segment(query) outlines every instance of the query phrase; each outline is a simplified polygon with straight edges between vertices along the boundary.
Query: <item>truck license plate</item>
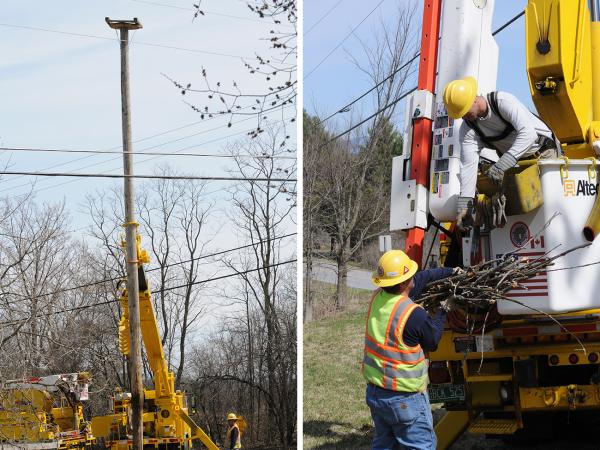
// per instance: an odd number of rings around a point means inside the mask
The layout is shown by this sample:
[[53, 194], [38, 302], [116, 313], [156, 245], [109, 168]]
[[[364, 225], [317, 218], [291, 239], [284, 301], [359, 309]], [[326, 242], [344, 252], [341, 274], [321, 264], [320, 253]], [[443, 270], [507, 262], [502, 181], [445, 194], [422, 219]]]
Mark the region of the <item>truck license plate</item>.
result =
[[430, 384], [428, 388], [429, 395], [430, 399], [430, 403], [461, 402], [465, 401], [465, 389], [463, 384], [453, 384], [450, 383], [446, 384]]

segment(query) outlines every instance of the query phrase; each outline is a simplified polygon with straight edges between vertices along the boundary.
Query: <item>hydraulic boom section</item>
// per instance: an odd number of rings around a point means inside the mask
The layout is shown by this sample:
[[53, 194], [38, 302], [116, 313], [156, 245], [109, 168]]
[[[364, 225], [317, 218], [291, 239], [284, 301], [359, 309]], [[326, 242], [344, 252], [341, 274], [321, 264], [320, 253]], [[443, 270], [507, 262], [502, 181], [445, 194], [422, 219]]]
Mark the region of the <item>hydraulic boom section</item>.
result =
[[[590, 176], [596, 185], [598, 181], [595, 155], [600, 155], [600, 9], [597, 0], [590, 1], [592, 10], [590, 15], [587, 0], [529, 0], [526, 10], [526, 61], [532, 99], [540, 115], [549, 125], [563, 145], [565, 156], [569, 158], [591, 159]], [[598, 196], [583, 230], [584, 237], [592, 242], [600, 230], [600, 201]]]
[[[144, 412], [143, 416], [144, 436], [144, 447], [151, 446], [170, 449], [190, 448], [193, 439], [198, 439], [210, 450], [219, 450], [210, 438], [188, 415], [185, 393], [174, 388], [174, 375], [169, 369], [166, 361], [156, 317], [151, 298], [150, 287], [142, 265], [149, 262], [148, 252], [141, 249], [140, 235], [137, 235], [137, 258], [139, 262], [139, 301], [141, 333], [147, 357], [153, 376], [154, 389], [144, 389]], [[131, 403], [131, 394], [118, 391], [115, 395], [112, 402], [113, 415], [94, 418], [94, 430], [98, 429], [97, 433], [111, 450], [123, 450], [130, 449], [132, 445], [128, 411]], [[120, 298], [122, 316], [119, 325], [119, 349], [125, 355], [129, 354], [130, 346], [129, 336], [128, 293], [124, 288]]]

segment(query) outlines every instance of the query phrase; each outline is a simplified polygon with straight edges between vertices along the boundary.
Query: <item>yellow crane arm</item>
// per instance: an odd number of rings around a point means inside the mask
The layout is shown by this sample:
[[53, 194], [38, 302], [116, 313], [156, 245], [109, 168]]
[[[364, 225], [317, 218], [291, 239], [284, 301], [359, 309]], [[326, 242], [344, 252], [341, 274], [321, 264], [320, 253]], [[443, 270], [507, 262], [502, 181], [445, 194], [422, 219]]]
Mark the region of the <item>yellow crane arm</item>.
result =
[[192, 439], [198, 439], [210, 450], [220, 450], [213, 442], [210, 438], [193, 420], [184, 410], [179, 410], [179, 414], [183, 421], [191, 428], [192, 434]]
[[[139, 271], [140, 287], [139, 292], [140, 324], [142, 337], [148, 360], [151, 369], [154, 377], [154, 386], [157, 398], [168, 396], [175, 394], [173, 373], [169, 371], [166, 361], [156, 317], [151, 300], [150, 290], [142, 266], [140, 266]], [[119, 325], [119, 345], [121, 352], [125, 355], [129, 354], [130, 344], [128, 305], [128, 294], [125, 288], [120, 300], [123, 313]]]
[[[526, 10], [526, 61], [532, 99], [540, 115], [551, 128], [562, 143], [565, 156], [577, 159], [592, 159], [590, 179], [597, 184], [596, 155], [600, 155], [600, 13], [597, 3], [593, 0], [591, 14], [586, 0], [529, 0]], [[600, 232], [600, 196], [598, 196], [582, 231], [586, 240], [593, 241]]]
[[175, 393], [173, 373], [169, 371], [166, 361], [160, 335], [156, 317], [152, 303], [149, 288], [140, 293], [139, 301], [140, 311], [140, 325], [147, 356], [150, 367], [154, 375], [154, 384], [157, 397], [169, 396]]

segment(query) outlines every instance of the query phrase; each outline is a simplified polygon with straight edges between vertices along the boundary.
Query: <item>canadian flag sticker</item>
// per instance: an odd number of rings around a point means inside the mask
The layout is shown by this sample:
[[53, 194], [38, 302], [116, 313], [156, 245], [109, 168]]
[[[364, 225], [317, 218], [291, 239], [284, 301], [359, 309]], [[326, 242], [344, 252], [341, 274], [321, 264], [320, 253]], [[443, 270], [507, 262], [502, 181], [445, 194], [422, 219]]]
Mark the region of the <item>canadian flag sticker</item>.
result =
[[405, 274], [409, 272], [409, 268], [406, 266], [404, 266], [404, 269], [403, 274]]

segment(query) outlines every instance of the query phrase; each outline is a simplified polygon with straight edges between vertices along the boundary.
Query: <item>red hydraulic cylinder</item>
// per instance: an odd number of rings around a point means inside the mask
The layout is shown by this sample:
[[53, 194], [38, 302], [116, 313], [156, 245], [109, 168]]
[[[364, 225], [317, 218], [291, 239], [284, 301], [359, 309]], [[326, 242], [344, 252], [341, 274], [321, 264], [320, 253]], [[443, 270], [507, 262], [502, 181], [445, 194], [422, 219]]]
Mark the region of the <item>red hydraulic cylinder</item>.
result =
[[[426, 90], [434, 93], [435, 87], [438, 45], [441, 9], [441, 0], [424, 0], [424, 6], [418, 84], [418, 90]], [[419, 184], [428, 188], [429, 180], [429, 170], [432, 140], [432, 120], [422, 117], [414, 120], [411, 152], [410, 177]], [[408, 230], [406, 239], [405, 250], [408, 256], [421, 266], [422, 264], [425, 229], [416, 227]]]

